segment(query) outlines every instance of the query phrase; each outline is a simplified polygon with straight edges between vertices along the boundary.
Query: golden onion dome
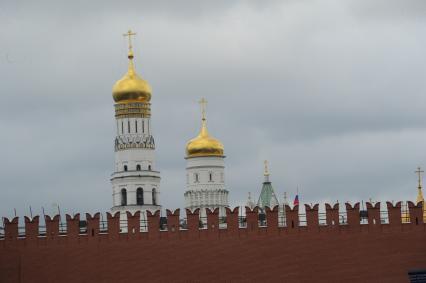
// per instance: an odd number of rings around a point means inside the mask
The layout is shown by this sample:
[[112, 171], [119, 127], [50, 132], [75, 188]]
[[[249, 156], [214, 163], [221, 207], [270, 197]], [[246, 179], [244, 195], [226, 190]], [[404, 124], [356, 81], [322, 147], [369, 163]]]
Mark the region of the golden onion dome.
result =
[[186, 148], [186, 152], [187, 158], [196, 157], [210, 156], [214, 156], [223, 157], [224, 155], [224, 146], [220, 141], [209, 135], [206, 124], [206, 120], [203, 114], [202, 127], [200, 132], [198, 136], [188, 142]]
[[113, 89], [113, 98], [116, 103], [141, 102], [149, 102], [151, 98], [151, 88], [147, 81], [143, 79], [136, 74], [133, 62], [133, 53], [130, 49], [128, 57], [129, 59], [129, 64], [128, 71], [123, 77], [114, 84]]

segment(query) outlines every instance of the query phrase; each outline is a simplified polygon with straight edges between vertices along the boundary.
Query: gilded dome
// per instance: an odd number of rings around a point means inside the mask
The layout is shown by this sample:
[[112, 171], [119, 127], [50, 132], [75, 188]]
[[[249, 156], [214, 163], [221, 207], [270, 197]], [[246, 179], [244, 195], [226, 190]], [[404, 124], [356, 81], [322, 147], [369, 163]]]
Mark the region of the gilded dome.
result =
[[218, 140], [209, 135], [207, 130], [206, 123], [205, 119], [203, 118], [202, 128], [198, 136], [188, 142], [186, 148], [186, 152], [187, 158], [193, 157], [210, 156], [217, 156], [222, 157], [224, 154], [224, 147], [222, 143]]
[[133, 63], [133, 52], [130, 52], [128, 56], [129, 60], [129, 65], [128, 72], [119, 80], [114, 84], [113, 89], [113, 98], [116, 103], [141, 102], [149, 102], [151, 98], [151, 88], [147, 81], [146, 81], [137, 75]]

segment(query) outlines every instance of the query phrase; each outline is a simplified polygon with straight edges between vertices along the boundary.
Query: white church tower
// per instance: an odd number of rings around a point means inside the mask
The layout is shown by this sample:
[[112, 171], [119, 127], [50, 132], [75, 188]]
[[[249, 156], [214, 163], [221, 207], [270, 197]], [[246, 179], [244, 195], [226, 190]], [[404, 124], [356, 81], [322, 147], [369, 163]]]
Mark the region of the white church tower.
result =
[[113, 203], [112, 212], [120, 211], [123, 217], [126, 211], [133, 213], [137, 211], [155, 210], [160, 209], [160, 202], [159, 198], [160, 188], [160, 172], [157, 170], [155, 160], [155, 144], [150, 121], [151, 113], [150, 105], [151, 93], [151, 88], [147, 82], [137, 75], [135, 69], [133, 61], [134, 56], [130, 37], [136, 34], [130, 31], [124, 35], [127, 36], [129, 41], [129, 50], [128, 55], [129, 63], [128, 70], [124, 77], [115, 83], [113, 87], [113, 98], [115, 102], [116, 133], [115, 144], [115, 171], [112, 175], [111, 179], [113, 195]]
[[200, 207], [200, 217], [206, 217], [206, 208], [212, 209], [219, 208], [219, 216], [225, 216], [225, 209], [228, 205], [228, 192], [225, 187], [224, 165], [224, 148], [221, 142], [209, 135], [207, 130], [205, 110], [206, 100], [203, 98], [200, 102], [202, 109], [202, 121], [201, 130], [198, 136], [187, 143], [186, 150], [186, 157], [187, 163], [186, 170], [186, 174], [187, 189], [184, 195], [187, 209], [194, 210]]

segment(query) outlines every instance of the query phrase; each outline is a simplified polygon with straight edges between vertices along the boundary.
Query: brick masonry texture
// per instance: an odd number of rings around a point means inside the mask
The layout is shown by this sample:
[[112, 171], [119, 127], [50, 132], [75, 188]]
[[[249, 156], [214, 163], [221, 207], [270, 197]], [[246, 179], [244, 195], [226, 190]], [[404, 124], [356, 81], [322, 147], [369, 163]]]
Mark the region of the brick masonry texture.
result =
[[[277, 207], [267, 211], [268, 227], [257, 227], [257, 209], [251, 210], [247, 208], [247, 228], [238, 228], [237, 210], [227, 210], [227, 229], [218, 229], [218, 210], [208, 212], [207, 229], [198, 229], [198, 212], [185, 211], [189, 222], [187, 231], [178, 229], [179, 210], [167, 211], [169, 231], [158, 231], [159, 213], [148, 213], [148, 232], [138, 232], [139, 213], [129, 220], [129, 225], [136, 225], [138, 229], [129, 229], [130, 233], [118, 233], [118, 215], [108, 215], [108, 232], [99, 234], [99, 214], [87, 215], [88, 234], [80, 235], [78, 229], [79, 215], [67, 216], [68, 233], [60, 236], [58, 230], [59, 217], [46, 218], [47, 234], [41, 238], [38, 234], [38, 217], [26, 218], [26, 236], [18, 236], [18, 219], [5, 219], [5, 237], [0, 242], [0, 282], [256, 282], [408, 282], [408, 270], [426, 267], [426, 233], [422, 215], [422, 204], [416, 205], [409, 203], [411, 223], [401, 223], [401, 204], [387, 204], [390, 224], [381, 224], [379, 220], [374, 222], [379, 206], [367, 204], [370, 219], [369, 224], [359, 224], [359, 204], [346, 206], [348, 225], [318, 225], [318, 206], [306, 207], [308, 225], [300, 227], [292, 214], [298, 212], [298, 207], [292, 210], [286, 206], [287, 224], [290, 218], [297, 224], [278, 228]], [[339, 207], [327, 205], [327, 222], [331, 224]]]

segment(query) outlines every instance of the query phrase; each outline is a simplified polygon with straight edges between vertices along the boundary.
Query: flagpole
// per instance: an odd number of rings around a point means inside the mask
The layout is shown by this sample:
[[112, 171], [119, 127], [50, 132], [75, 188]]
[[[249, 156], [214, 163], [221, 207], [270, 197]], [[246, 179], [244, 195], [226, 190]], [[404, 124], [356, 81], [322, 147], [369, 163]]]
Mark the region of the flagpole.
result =
[[46, 221], [46, 217], [44, 207], [40, 207], [42, 208], [43, 217], [44, 221]]

